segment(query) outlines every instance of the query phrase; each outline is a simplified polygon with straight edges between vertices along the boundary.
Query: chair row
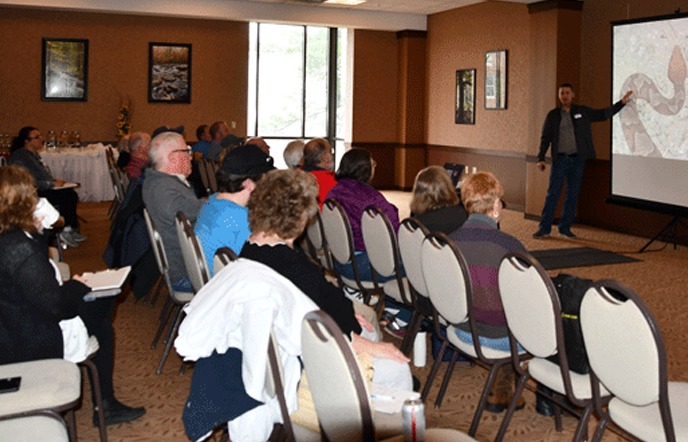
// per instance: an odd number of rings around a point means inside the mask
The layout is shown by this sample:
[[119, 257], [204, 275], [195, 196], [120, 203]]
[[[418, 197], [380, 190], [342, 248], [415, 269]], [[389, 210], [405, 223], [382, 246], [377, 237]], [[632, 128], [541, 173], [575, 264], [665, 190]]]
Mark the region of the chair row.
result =
[[[587, 439], [589, 418], [594, 410], [601, 418], [592, 440], [600, 441], [610, 419], [629, 434], [646, 441], [673, 441], [688, 439], [688, 383], [667, 383], [666, 355], [663, 341], [654, 317], [638, 295], [621, 283], [607, 280], [594, 283], [587, 291], [581, 304], [580, 321], [592, 374], [580, 374], [570, 370], [565, 344], [560, 300], [552, 280], [541, 265], [526, 252], [511, 252], [503, 259], [499, 271], [499, 287], [510, 336], [510, 351], [497, 350], [481, 343], [479, 338], [467, 343], [457, 337], [456, 329], [459, 324], [468, 323], [473, 337], [477, 335], [477, 323], [473, 317], [473, 299], [471, 278], [465, 258], [453, 242], [443, 233], [430, 233], [423, 241], [420, 248], [421, 271], [435, 315], [435, 327], [439, 328], [441, 318], [448, 322], [447, 335], [421, 397], [426, 398], [446, 347], [451, 347], [472, 358], [490, 370], [468, 434], [474, 436], [498, 370], [506, 364], [512, 364], [518, 376], [517, 387], [495, 440], [502, 441], [527, 381], [531, 378], [566, 398], [559, 404], [580, 417], [573, 440], [580, 441]], [[456, 359], [456, 355], [449, 366], [435, 405], [440, 405]], [[557, 430], [561, 431], [561, 422], [557, 413]]]

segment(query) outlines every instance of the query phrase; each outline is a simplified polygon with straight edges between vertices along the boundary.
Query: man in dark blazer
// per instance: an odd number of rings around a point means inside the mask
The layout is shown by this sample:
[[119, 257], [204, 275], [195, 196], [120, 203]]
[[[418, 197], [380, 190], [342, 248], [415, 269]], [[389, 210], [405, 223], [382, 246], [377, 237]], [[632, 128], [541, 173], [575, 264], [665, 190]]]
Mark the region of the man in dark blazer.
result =
[[595, 158], [596, 154], [592, 139], [591, 123], [609, 119], [621, 109], [630, 99], [632, 91], [628, 91], [620, 101], [604, 109], [592, 109], [585, 106], [573, 105], [572, 101], [575, 96], [572, 86], [567, 83], [560, 86], [558, 94], [561, 106], [550, 111], [546, 118], [542, 132], [537, 166], [540, 171], [545, 171], [545, 156], [551, 144], [552, 166], [548, 190], [538, 231], [532, 237], [539, 239], [549, 236], [558, 201], [565, 181], [567, 185], [562, 215], [558, 225], [559, 235], [573, 240], [577, 237], [570, 230], [573, 223], [586, 160]]

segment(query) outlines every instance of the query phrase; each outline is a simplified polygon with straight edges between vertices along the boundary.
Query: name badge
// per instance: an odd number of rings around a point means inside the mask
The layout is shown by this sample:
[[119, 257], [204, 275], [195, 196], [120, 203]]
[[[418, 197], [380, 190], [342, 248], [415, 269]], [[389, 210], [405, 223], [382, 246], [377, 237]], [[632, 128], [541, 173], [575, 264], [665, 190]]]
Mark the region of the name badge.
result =
[[579, 119], [582, 118], [582, 114], [578, 113], [579, 114], [575, 114], [574, 117], [575, 119]]

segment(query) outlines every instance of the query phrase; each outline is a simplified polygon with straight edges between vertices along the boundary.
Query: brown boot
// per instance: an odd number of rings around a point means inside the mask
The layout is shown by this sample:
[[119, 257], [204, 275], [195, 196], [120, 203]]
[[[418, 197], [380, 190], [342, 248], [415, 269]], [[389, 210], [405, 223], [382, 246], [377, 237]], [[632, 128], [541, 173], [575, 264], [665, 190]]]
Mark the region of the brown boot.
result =
[[[513, 396], [514, 391], [514, 371], [512, 365], [505, 365], [498, 371], [495, 382], [486, 402], [485, 410], [494, 413], [500, 413], [508, 408]], [[521, 396], [517, 405], [516, 410], [524, 409], [525, 403], [524, 398]]]

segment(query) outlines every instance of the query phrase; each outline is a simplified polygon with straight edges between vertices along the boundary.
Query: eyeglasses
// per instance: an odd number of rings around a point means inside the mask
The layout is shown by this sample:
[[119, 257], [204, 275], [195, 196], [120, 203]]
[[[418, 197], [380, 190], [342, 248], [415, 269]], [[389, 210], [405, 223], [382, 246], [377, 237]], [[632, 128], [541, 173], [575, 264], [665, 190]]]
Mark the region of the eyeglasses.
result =
[[173, 150], [172, 153], [179, 152], [184, 152], [187, 156], [191, 156], [192, 154], [190, 150], [188, 149], [175, 149], [177, 150]]
[[42, 134], [40, 134], [34, 137], [28, 137], [27, 140], [30, 141], [36, 139], [41, 139], [43, 137]]

